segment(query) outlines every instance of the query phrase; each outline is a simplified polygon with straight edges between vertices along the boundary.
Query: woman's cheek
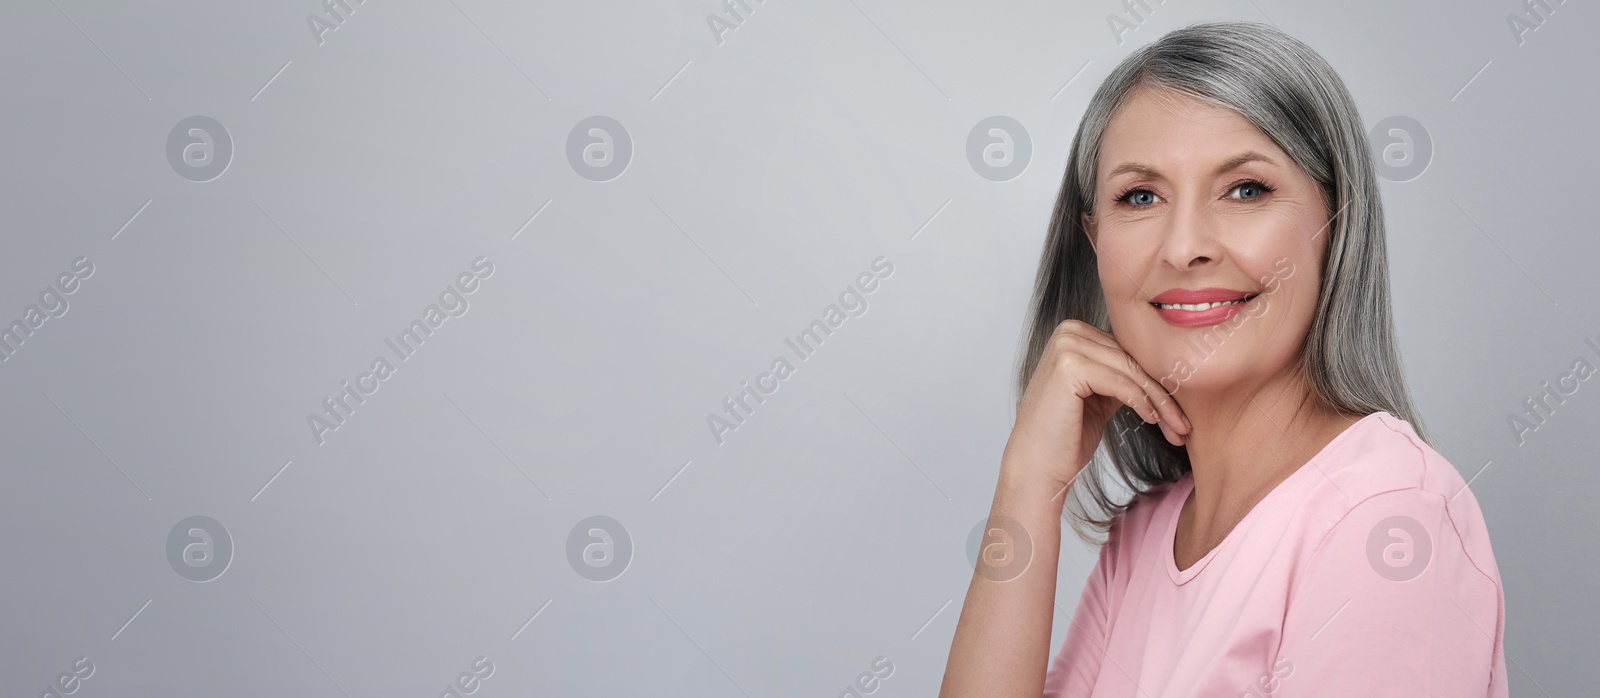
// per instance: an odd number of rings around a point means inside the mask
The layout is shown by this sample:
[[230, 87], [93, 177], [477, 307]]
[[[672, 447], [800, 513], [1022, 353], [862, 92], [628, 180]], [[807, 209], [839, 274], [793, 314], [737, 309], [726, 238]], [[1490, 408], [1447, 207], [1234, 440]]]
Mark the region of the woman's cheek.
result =
[[1259, 281], [1265, 286], [1265, 294], [1276, 294], [1281, 284], [1277, 275], [1267, 274], [1259, 277]]

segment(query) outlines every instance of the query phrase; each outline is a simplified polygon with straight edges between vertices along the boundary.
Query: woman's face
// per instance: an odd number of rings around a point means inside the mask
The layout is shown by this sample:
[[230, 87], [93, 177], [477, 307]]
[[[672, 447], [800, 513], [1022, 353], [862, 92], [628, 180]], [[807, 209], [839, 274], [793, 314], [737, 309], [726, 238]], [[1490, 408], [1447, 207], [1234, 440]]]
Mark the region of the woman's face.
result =
[[[1318, 298], [1322, 253], [1328, 238], [1329, 211], [1319, 185], [1266, 136], [1238, 113], [1170, 92], [1139, 89], [1114, 113], [1101, 144], [1092, 217], [1083, 222], [1098, 255], [1098, 268], [1114, 334], [1121, 346], [1170, 392], [1249, 389], [1290, 370], [1307, 335]], [[1201, 303], [1249, 298], [1244, 303], [1197, 311]], [[1190, 308], [1158, 308], [1153, 302], [1189, 303]]]

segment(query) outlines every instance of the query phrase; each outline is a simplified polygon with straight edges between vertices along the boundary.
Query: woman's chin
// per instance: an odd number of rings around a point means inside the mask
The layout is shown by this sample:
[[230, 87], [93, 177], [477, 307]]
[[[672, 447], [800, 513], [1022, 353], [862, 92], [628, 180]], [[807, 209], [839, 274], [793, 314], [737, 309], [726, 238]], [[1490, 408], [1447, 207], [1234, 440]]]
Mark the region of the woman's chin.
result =
[[1207, 359], [1196, 360], [1194, 356], [1178, 355], [1164, 357], [1155, 366], [1160, 367], [1158, 372], [1148, 371], [1170, 393], [1176, 395], [1181, 392], [1194, 393], [1224, 393], [1235, 389], [1248, 382], [1255, 371], [1249, 368], [1250, 362], [1244, 357], [1230, 357], [1225, 360], [1219, 355], [1214, 354]]

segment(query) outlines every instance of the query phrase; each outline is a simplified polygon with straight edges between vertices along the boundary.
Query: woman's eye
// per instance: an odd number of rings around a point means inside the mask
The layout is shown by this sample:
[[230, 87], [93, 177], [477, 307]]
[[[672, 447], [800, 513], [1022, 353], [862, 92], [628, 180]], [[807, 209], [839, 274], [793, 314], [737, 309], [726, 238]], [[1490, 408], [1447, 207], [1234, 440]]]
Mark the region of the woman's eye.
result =
[[1234, 187], [1232, 191], [1240, 193], [1237, 199], [1248, 200], [1257, 198], [1272, 190], [1257, 182], [1244, 182]]
[[1155, 196], [1151, 191], [1140, 189], [1135, 189], [1124, 194], [1117, 199], [1117, 201], [1129, 204], [1137, 208], [1145, 207], [1153, 204]]

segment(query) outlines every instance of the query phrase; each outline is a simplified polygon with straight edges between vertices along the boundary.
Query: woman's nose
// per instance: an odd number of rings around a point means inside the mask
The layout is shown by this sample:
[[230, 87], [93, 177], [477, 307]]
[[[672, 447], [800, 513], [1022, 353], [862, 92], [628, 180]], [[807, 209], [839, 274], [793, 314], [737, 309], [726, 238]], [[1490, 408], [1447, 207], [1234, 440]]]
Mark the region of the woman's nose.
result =
[[1163, 223], [1157, 260], [1176, 269], [1183, 270], [1219, 261], [1221, 252], [1217, 232], [1218, 222], [1211, 211], [1194, 197], [1185, 197], [1187, 199], [1167, 208], [1170, 213]]

